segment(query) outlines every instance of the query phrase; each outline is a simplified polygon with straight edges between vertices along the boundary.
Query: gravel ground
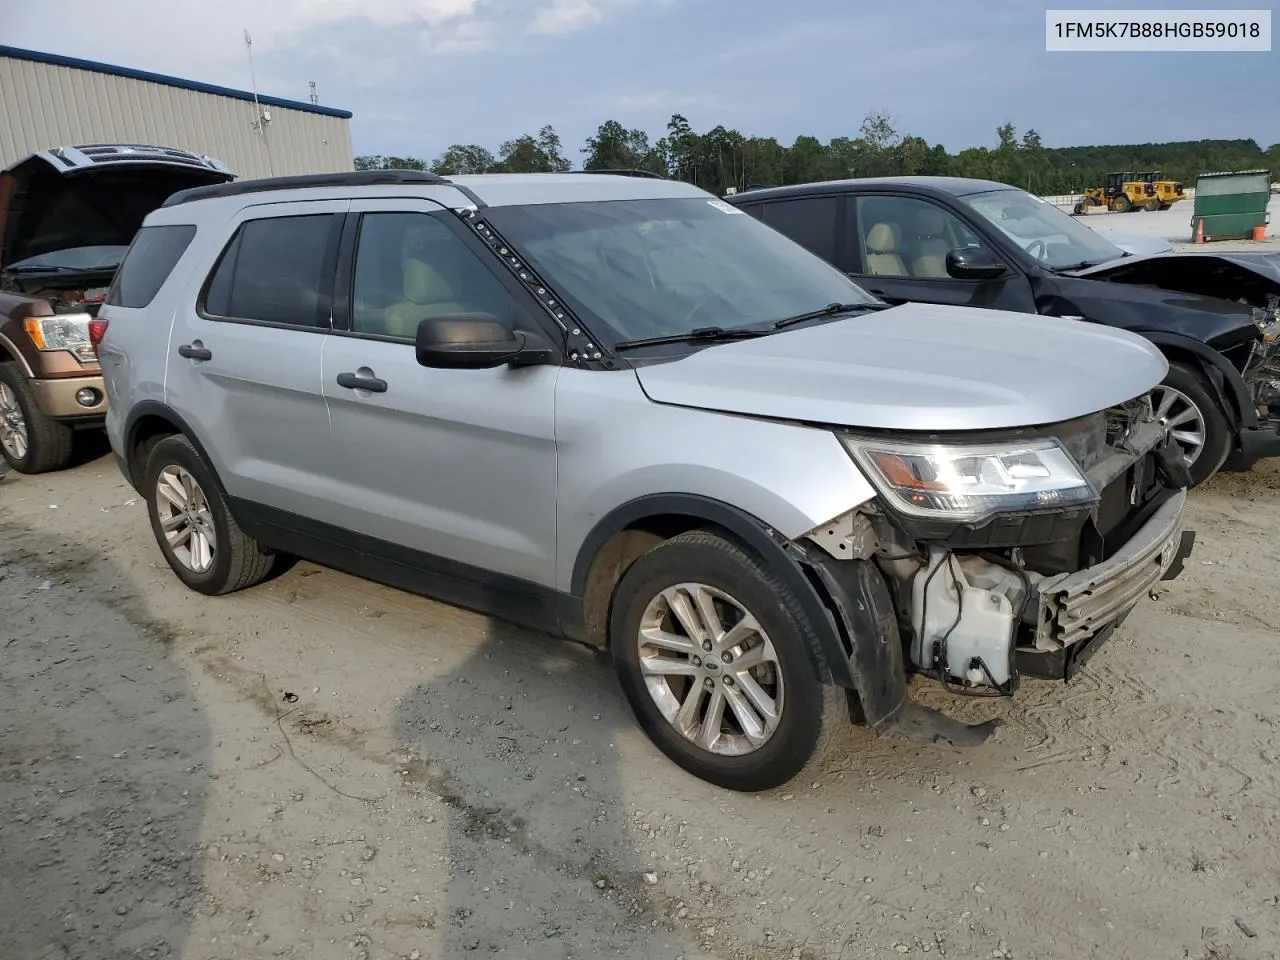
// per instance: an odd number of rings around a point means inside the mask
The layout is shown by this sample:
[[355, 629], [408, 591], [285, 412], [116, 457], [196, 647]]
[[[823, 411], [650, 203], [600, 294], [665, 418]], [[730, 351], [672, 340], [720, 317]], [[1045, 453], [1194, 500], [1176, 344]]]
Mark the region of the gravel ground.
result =
[[956, 958], [1275, 958], [1280, 956], [1280, 805], [1280, 670], [1273, 652], [1280, 626], [1274, 571], [1280, 563], [1280, 466], [1220, 477], [1193, 495], [1192, 517], [1201, 540], [1183, 578], [1160, 589], [1070, 686], [1029, 681], [1011, 702], [953, 702], [924, 685], [917, 695], [971, 721], [999, 715], [1007, 722], [988, 746], [967, 751], [879, 742], [856, 730], [821, 778], [764, 796], [730, 794], [689, 777], [659, 756], [637, 730], [609, 669], [584, 650], [304, 563], [254, 590], [215, 600], [186, 592], [163, 564], [136, 496], [103, 456], [57, 475], [0, 479], [0, 959], [176, 957], [198, 960], [409, 958], [738, 958], [824, 960], [933, 955]]

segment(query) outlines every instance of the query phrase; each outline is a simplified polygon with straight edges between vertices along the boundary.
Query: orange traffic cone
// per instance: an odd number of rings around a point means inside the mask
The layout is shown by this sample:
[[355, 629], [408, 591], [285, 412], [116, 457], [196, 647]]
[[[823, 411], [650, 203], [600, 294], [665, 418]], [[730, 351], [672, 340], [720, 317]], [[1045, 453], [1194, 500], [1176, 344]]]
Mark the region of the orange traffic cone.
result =
[[1197, 227], [1193, 239], [1193, 243], [1201, 244], [1205, 242], [1204, 227], [1204, 222], [1202, 218], [1197, 221]]

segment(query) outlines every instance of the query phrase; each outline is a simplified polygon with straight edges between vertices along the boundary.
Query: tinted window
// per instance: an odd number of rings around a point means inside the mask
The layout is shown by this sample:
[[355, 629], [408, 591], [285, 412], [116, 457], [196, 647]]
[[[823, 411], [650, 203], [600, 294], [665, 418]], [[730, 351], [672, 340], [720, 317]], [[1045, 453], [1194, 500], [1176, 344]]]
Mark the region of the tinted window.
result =
[[618, 339], [683, 333], [706, 326], [736, 327], [757, 326], [834, 303], [878, 303], [842, 273], [785, 236], [720, 200], [685, 198], [537, 204], [490, 208], [485, 217], [578, 313], [603, 321]]
[[352, 329], [356, 332], [407, 338], [414, 338], [419, 322], [428, 317], [467, 313], [488, 314], [505, 320], [511, 318], [514, 306], [510, 294], [461, 239], [436, 218], [423, 213], [369, 213], [362, 217], [356, 255], [352, 301]]
[[837, 197], [813, 197], [767, 203], [763, 208], [763, 219], [765, 223], [788, 236], [807, 249], [830, 262], [835, 262], [837, 213], [842, 199]]
[[149, 305], [193, 239], [196, 229], [194, 225], [164, 225], [144, 227], [136, 234], [125, 258], [118, 270], [106, 304], [128, 308], [142, 308]]
[[858, 248], [859, 258], [854, 270], [869, 275], [907, 277], [926, 279], [949, 279], [945, 257], [956, 248], [982, 246], [979, 237], [956, 216], [936, 203], [912, 197], [866, 196], [857, 199]]
[[245, 221], [222, 255], [208, 284], [204, 306], [207, 313], [216, 316], [302, 326], [327, 326], [329, 322], [329, 295], [331, 284], [331, 256], [337, 219], [332, 213]]

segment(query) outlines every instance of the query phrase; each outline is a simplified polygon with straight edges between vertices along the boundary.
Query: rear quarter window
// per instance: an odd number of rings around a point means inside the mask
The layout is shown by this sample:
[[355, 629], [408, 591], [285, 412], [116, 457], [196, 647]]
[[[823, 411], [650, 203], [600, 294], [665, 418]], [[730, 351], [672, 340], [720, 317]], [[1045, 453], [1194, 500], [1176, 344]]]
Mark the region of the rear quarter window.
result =
[[193, 224], [143, 226], [135, 236], [115, 276], [105, 304], [129, 308], [144, 308], [150, 304], [195, 236], [196, 228]]

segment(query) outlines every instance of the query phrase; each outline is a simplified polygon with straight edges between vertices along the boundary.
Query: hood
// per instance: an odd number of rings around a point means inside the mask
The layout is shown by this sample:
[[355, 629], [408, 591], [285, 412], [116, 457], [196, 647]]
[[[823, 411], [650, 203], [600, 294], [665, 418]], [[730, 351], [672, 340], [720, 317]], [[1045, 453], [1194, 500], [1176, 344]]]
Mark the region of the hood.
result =
[[235, 174], [219, 161], [171, 148], [143, 146], [107, 145], [58, 148], [34, 154], [0, 172], [0, 268], [43, 254], [80, 247], [127, 246], [146, 216], [176, 190], [233, 180]]
[[1154, 308], [1159, 310], [1160, 328], [1186, 334], [1221, 349], [1258, 337], [1255, 315], [1261, 310], [1263, 319], [1275, 319], [1280, 308], [1280, 254], [1226, 251], [1218, 253], [1179, 252], [1113, 261], [1073, 273], [1074, 280], [1109, 282], [1096, 293], [1079, 290], [1074, 298], [1081, 313], [1129, 327], [1145, 327], [1153, 324], [1141, 318]]
[[960, 431], [1034, 426], [1068, 420], [1130, 400], [1154, 387], [1166, 375], [1167, 361], [1152, 344], [1137, 335], [1083, 322], [980, 309], [915, 303], [755, 339], [713, 345], [678, 360], [639, 367], [636, 373], [645, 392], [653, 401], [732, 413], [870, 429], [913, 431]]
[[1229, 252], [1206, 253], [1191, 251], [1148, 255], [1116, 260], [1075, 272], [1075, 276], [1157, 288], [1265, 307], [1269, 296], [1280, 296], [1280, 254], [1257, 252]]

